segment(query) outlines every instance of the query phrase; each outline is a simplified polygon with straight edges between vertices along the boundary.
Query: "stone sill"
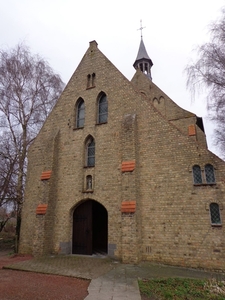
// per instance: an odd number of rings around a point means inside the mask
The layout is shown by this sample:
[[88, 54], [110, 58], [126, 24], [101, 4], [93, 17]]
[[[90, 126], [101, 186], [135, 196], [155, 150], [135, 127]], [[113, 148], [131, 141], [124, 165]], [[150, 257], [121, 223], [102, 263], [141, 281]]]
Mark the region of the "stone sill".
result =
[[203, 183], [199, 184], [192, 184], [195, 186], [214, 186], [217, 184], [215, 183]]
[[212, 227], [219, 228], [217, 227], [221, 228], [222, 226], [222, 224], [211, 224]]
[[79, 130], [84, 128], [84, 126], [82, 127], [74, 127], [73, 130]]
[[93, 193], [95, 191], [91, 190], [83, 190], [82, 193]]
[[109, 122], [104, 122], [100, 123], [96, 123], [97, 127], [99, 125], [107, 124]]
[[85, 166], [82, 168], [86, 169], [90, 168], [94, 168], [96, 166]]
[[95, 88], [97, 86], [89, 86], [91, 87], [87, 87], [86, 90], [89, 90]]

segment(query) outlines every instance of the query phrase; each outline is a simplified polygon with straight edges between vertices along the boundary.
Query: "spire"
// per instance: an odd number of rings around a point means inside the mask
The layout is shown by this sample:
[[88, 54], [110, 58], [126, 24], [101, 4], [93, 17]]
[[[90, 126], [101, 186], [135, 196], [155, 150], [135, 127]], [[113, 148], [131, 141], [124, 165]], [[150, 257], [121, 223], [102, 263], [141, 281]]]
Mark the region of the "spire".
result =
[[137, 56], [135, 63], [138, 60], [143, 60], [141, 59], [149, 60], [152, 66], [153, 64], [150, 58], [147, 53], [142, 37], [141, 40]]
[[137, 57], [133, 65], [136, 70], [139, 69], [145, 74], [152, 80], [151, 73], [151, 68], [153, 65], [152, 61], [148, 55], [143, 41], [142, 30], [145, 27], [142, 27], [142, 20], [141, 22], [141, 26], [139, 30], [141, 30], [141, 40], [138, 52]]

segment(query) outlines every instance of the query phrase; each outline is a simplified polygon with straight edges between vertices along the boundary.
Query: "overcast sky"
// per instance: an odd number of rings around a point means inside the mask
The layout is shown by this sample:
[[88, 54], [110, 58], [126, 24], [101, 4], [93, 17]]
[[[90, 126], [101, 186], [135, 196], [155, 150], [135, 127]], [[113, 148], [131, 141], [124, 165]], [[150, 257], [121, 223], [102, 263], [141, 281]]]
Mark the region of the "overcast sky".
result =
[[73, 0], [6, 0], [1, 2], [0, 17], [0, 48], [12, 47], [21, 42], [25, 42], [30, 48], [32, 53], [37, 53], [46, 59], [54, 70], [61, 75], [63, 80], [66, 84], [79, 63], [92, 40], [96, 40], [99, 48], [122, 73], [130, 80], [133, 76], [135, 71], [132, 66], [136, 58], [140, 41], [140, 22], [142, 18], [143, 32], [143, 39], [148, 53], [153, 62], [152, 72], [153, 82], [180, 106], [195, 113], [199, 116], [204, 117], [204, 121], [209, 148], [214, 152], [218, 154], [212, 143], [212, 125], [206, 118], [207, 113], [203, 99], [197, 99], [192, 104], [190, 92], [186, 88], [186, 76], [183, 69], [196, 54], [192, 51], [195, 46], [208, 41], [208, 24], [220, 16], [220, 10], [225, 4], [225, 0], [159, 0], [155, 1], [147, 0], [115, 0], [111, 1], [101, 0], [87, 0], [83, 1]]

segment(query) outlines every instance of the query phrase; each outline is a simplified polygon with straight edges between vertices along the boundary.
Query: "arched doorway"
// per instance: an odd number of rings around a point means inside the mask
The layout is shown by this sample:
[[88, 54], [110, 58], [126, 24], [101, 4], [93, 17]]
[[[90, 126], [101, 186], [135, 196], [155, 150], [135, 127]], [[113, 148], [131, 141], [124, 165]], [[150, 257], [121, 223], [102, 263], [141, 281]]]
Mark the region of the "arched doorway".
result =
[[92, 200], [87, 200], [79, 205], [74, 211], [73, 216], [73, 230], [72, 253], [75, 254], [82, 254], [91, 255], [94, 253], [107, 253], [108, 235], [108, 217], [107, 210], [101, 204], [96, 201]]

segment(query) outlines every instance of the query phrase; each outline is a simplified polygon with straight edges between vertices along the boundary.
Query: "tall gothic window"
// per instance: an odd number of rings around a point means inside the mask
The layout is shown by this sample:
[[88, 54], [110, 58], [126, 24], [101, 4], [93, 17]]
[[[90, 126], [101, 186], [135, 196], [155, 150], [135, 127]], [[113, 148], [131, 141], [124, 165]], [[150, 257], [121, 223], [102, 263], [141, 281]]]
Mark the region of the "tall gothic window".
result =
[[76, 110], [76, 128], [80, 128], [84, 127], [85, 115], [85, 106], [84, 101], [83, 99], [79, 99], [77, 103]]
[[192, 169], [193, 175], [194, 184], [201, 184], [202, 182], [202, 178], [201, 169], [199, 165], [194, 165]]
[[98, 102], [98, 118], [97, 122], [100, 124], [102, 123], [106, 123], [108, 119], [108, 103], [107, 98], [105, 94], [102, 94], [99, 99]]
[[211, 222], [212, 226], [213, 224], [215, 225], [219, 225], [221, 224], [220, 211], [219, 205], [216, 203], [210, 203], [210, 212]]
[[205, 172], [206, 182], [209, 183], [215, 183], [215, 179], [214, 170], [213, 166], [210, 164], [206, 164], [205, 167]]
[[93, 167], [95, 164], [95, 142], [93, 138], [94, 137], [90, 137], [87, 142], [86, 145], [86, 166], [89, 167]]

